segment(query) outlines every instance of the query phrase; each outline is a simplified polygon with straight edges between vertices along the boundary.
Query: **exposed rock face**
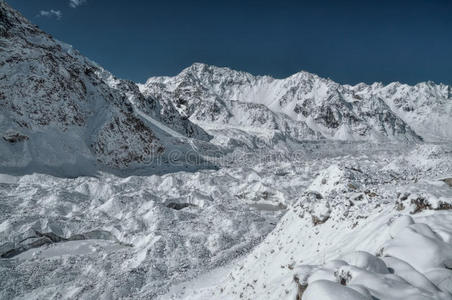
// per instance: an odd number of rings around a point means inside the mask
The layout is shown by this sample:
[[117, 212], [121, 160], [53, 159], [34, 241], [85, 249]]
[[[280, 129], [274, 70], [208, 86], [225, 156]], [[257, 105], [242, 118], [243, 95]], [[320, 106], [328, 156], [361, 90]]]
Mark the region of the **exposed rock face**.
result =
[[[163, 122], [184, 134], [205, 139], [210, 138], [204, 131], [183, 117], [169, 104], [162, 105], [149, 97], [145, 99], [134, 83], [117, 79], [99, 66], [85, 58], [70, 46], [55, 40], [28, 21], [4, 2], [0, 1], [0, 111], [0, 135], [4, 137], [0, 141], [0, 168], [57, 168], [63, 166], [73, 166], [80, 169], [98, 164], [112, 168], [120, 168], [139, 167], [147, 164], [154, 158], [161, 155], [172, 146], [173, 141], [160, 132], [156, 133], [152, 125], [142, 120], [134, 111], [133, 102], [140, 106], [146, 105], [146, 111], [158, 121]], [[10, 132], [21, 132], [20, 136], [11, 135]]]
[[450, 141], [452, 138], [452, 126], [450, 126], [450, 122], [452, 114], [452, 99], [451, 86], [429, 82], [423, 82], [412, 86], [395, 82], [387, 85], [383, 85], [379, 83], [375, 83], [371, 85], [362, 84], [344, 87], [350, 90], [357, 96], [367, 100], [371, 97], [377, 97], [383, 99], [390, 109], [402, 119], [426, 141]]
[[[423, 138], [438, 140], [452, 138], [452, 128], [446, 126], [446, 121], [452, 113], [452, 101], [450, 95], [450, 87], [431, 83], [422, 83], [415, 86], [403, 85], [396, 83], [385, 86], [381, 84], [359, 84], [355, 86], [342, 85], [306, 72], [301, 72], [284, 79], [276, 79], [266, 76], [256, 76], [243, 72], [196, 63], [174, 77], [153, 77], [139, 87], [144, 94], [164, 102], [173, 102], [178, 110], [196, 123], [201, 124], [211, 123], [232, 126], [246, 126], [253, 129], [260, 128], [279, 131], [300, 140], [323, 138], [342, 140], [378, 140], [418, 141]], [[435, 120], [429, 117], [430, 112], [435, 114]]]
[[181, 134], [190, 138], [194, 138], [205, 141], [209, 141], [211, 138], [203, 129], [189, 121], [185, 115], [181, 115], [175, 107], [172, 101], [158, 101], [153, 97], [148, 95], [145, 97], [140, 91], [137, 85], [130, 81], [122, 80], [112, 77], [110, 73], [104, 72], [103, 76], [108, 85], [112, 88], [120, 91], [124, 93], [129, 101], [136, 108], [144, 112], [156, 120], [161, 122], [167, 126]]

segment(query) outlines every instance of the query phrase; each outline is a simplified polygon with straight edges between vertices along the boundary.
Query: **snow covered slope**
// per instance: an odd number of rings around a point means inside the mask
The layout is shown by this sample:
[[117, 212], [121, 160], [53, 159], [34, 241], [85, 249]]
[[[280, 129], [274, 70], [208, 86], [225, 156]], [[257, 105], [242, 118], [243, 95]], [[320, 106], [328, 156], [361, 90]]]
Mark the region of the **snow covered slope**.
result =
[[421, 137], [430, 140], [452, 140], [452, 128], [448, 123], [452, 114], [452, 99], [450, 95], [451, 87], [429, 83], [422, 83], [412, 87], [407, 85], [393, 84], [386, 86], [379, 84], [368, 85], [360, 84], [354, 86], [342, 85], [306, 72], [301, 72], [284, 79], [276, 79], [266, 76], [256, 76], [243, 72], [196, 63], [174, 77], [152, 77], [144, 85], [140, 85], [140, 89], [144, 94], [166, 102], [172, 101], [181, 113], [202, 126], [207, 124], [247, 127], [251, 130], [262, 128], [277, 131], [300, 140], [320, 139], [383, 141], [385, 140], [418, 141]]
[[9, 7], [4, 1], [0, 2], [0, 170], [33, 172], [31, 171], [51, 172], [64, 175], [88, 174], [99, 168], [127, 169], [153, 165], [157, 158], [164, 162], [169, 151], [176, 150], [183, 153], [191, 149], [187, 141], [170, 136], [145, 120], [135, 113], [134, 106], [145, 107], [148, 114], [158, 121], [163, 123], [184, 135], [205, 140], [210, 138], [204, 131], [181, 116], [177, 111], [166, 104], [165, 116], [161, 115], [162, 110], [159, 102], [143, 96], [134, 83], [120, 80], [84, 57], [67, 45], [57, 41], [31, 24], [16, 11]]
[[349, 88], [359, 97], [366, 99], [372, 95], [383, 99], [393, 111], [427, 141], [447, 141], [452, 139], [452, 128], [451, 124], [452, 114], [452, 86], [441, 84], [436, 84], [432, 82], [424, 82], [411, 86], [396, 82], [386, 85], [378, 84], [378, 83], [370, 85], [360, 84]]
[[[303, 192], [264, 241], [243, 259], [224, 271], [214, 283], [191, 289], [191, 281], [184, 284], [185, 289], [175, 289], [161, 299], [268, 299], [321, 300], [378, 299], [384, 300], [399, 299], [452, 299], [452, 178], [452, 157], [450, 144], [446, 146], [423, 145], [393, 159], [382, 153], [376, 156], [369, 153], [349, 159], [345, 156], [324, 160], [331, 164], [320, 172]], [[412, 164], [416, 161], [423, 161], [422, 165]]]

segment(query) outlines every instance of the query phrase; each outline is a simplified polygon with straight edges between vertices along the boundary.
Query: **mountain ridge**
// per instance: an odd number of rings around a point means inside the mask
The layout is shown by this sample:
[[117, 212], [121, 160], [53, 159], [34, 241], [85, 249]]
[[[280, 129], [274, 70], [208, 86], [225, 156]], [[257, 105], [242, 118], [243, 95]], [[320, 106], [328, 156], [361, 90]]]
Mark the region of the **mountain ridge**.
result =
[[248, 76], [258, 78], [269, 78], [273, 80], [285, 80], [298, 75], [299, 74], [306, 74], [306, 75], [334, 82], [340, 85], [348, 87], [367, 86], [378, 86], [401, 85], [412, 87], [423, 85], [452, 87], [451, 85], [441, 82], [436, 82], [432, 80], [421, 81], [413, 84], [407, 83], [400, 81], [393, 81], [386, 83], [380, 81], [376, 81], [368, 83], [364, 82], [358, 82], [354, 84], [346, 83], [340, 83], [331, 78], [327, 76], [322, 76], [312, 72], [302, 69], [290, 75], [282, 77], [276, 77], [272, 75], [266, 74], [253, 74], [252, 72], [246, 71], [241, 70], [226, 66], [220, 66], [202, 62], [196, 61], [190, 65], [182, 69], [178, 74], [174, 75], [159, 75], [151, 76], [144, 82], [137, 82], [138, 85], [145, 85], [148, 81], [152, 81], [156, 78], [171, 78], [193, 69], [206, 68], [210, 68], [218, 70], [222, 70], [246, 74]]
[[133, 82], [118, 79], [97, 64], [84, 57], [70, 46], [54, 39], [27, 20], [4, 1], [0, 1], [0, 70], [2, 75], [0, 79], [0, 103], [2, 107], [0, 114], [0, 154], [0, 169], [7, 172], [48, 172], [70, 176], [93, 173], [100, 169], [111, 170], [122, 170], [149, 167], [160, 161], [164, 162], [153, 172], [169, 167], [176, 168], [168, 162], [168, 156], [173, 149], [185, 153], [192, 150], [188, 142], [169, 135], [138, 115], [135, 111], [136, 107], [143, 107], [155, 120], [184, 133], [187, 137], [195, 137], [207, 141], [209, 137], [204, 131], [181, 116], [168, 104], [162, 105], [149, 97], [145, 99]]
[[[215, 114], [224, 101], [233, 101], [263, 104], [273, 112], [285, 114], [291, 121], [302, 122], [319, 136], [328, 139], [351, 140], [368, 140], [377, 141], [386, 140], [419, 141], [423, 139], [430, 141], [451, 140], [452, 130], [447, 127], [449, 113], [452, 114], [451, 87], [443, 84], [437, 85], [431, 82], [420, 83], [413, 86], [397, 83], [385, 85], [381, 83], [348, 85], [343, 85], [308, 72], [302, 71], [283, 79], [276, 79], [269, 76], [255, 76], [246, 72], [233, 70], [226, 67], [216, 67], [201, 63], [195, 63], [174, 77], [166, 76], [151, 77], [143, 84], [138, 84], [143, 94], [151, 95], [162, 101], [172, 101], [180, 112], [198, 125], [207, 120], [224, 125], [224, 120], [217, 121]], [[197, 107], [214, 106], [208, 116]], [[432, 121], [429, 113], [435, 113], [437, 118]], [[427, 106], [432, 106], [430, 112]], [[431, 99], [438, 99], [436, 103]]]

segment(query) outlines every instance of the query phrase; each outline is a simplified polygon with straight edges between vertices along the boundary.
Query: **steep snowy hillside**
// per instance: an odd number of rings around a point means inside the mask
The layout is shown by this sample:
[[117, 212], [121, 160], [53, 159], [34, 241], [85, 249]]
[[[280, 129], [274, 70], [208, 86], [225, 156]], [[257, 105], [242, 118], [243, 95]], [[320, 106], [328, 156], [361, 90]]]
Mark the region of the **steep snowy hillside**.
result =
[[[383, 152], [376, 156], [368, 153], [351, 157], [344, 156], [323, 160], [325, 167], [299, 195], [275, 228], [251, 253], [228, 268], [220, 269], [213, 279], [209, 280], [209, 274], [203, 277], [205, 281], [193, 281], [178, 285], [161, 299], [266, 299], [321, 300], [379, 299], [383, 300], [404, 299], [452, 299], [452, 154], [450, 146], [422, 145], [400, 156], [396, 155], [392, 158]], [[314, 165], [305, 164], [305, 171]]]
[[82, 56], [69, 46], [57, 41], [31, 24], [16, 11], [9, 7], [4, 1], [0, 1], [0, 136], [0, 169], [7, 171], [30, 171], [52, 172], [65, 175], [87, 174], [99, 168], [123, 169], [141, 167], [152, 164], [157, 159], [165, 162], [168, 152], [177, 149], [181, 154], [191, 149], [186, 140], [172, 137], [138, 115], [134, 106], [146, 108], [147, 113], [157, 120], [183, 134], [205, 140], [209, 138], [204, 131], [178, 114], [176, 110], [166, 103], [163, 117], [160, 103], [150, 98], [144, 99], [136, 85], [131, 82], [118, 80], [100, 67]]
[[[450, 140], [452, 136], [452, 127], [448, 125], [452, 111], [452, 100], [449, 86], [424, 83], [411, 87], [406, 85], [392, 84], [385, 86], [379, 84], [369, 85], [361, 84], [354, 86], [342, 85], [306, 72], [301, 72], [285, 79], [276, 79], [266, 76], [256, 76], [243, 72], [196, 63], [174, 77], [151, 77], [140, 89], [144, 94], [166, 102], [172, 101], [181, 113], [186, 115], [192, 121], [205, 127], [210, 123], [214, 126], [247, 126], [249, 130], [264, 128], [279, 132], [299, 140], [306, 140], [322, 138], [341, 140], [359, 140], [382, 141], [386, 140], [417, 141], [423, 138], [430, 140]], [[256, 104], [266, 108], [256, 109]], [[434, 118], [429, 117], [434, 113]]]

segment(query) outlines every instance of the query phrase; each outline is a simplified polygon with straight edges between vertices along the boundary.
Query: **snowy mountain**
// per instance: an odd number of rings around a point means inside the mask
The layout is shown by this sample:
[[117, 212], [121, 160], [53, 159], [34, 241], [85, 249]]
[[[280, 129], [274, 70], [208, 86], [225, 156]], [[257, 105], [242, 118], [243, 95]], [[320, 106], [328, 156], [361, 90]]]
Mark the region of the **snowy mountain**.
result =
[[174, 77], [152, 77], [143, 85], [117, 78], [67, 45], [53, 39], [0, 0], [0, 299], [169, 299], [204, 300], [211, 299], [376, 300], [410, 299], [423, 300], [452, 300], [452, 87], [428, 82], [411, 86], [398, 83], [342, 85], [303, 71], [282, 80], [196, 63]]
[[452, 113], [452, 86], [441, 84], [436, 84], [432, 82], [424, 82], [412, 86], [396, 82], [387, 85], [383, 85], [378, 83], [370, 85], [359, 84], [352, 87], [345, 86], [360, 97], [367, 99], [372, 96], [378, 97], [384, 100], [386, 104], [421, 136], [427, 141], [450, 141], [452, 138], [452, 127], [450, 124]]
[[213, 143], [229, 151], [239, 146], [253, 149], [254, 145], [264, 142], [270, 148], [292, 149], [293, 142], [323, 139], [353, 141], [418, 141], [422, 138], [430, 140], [450, 139], [452, 135], [448, 121], [452, 109], [449, 87], [427, 83], [412, 87], [399, 84], [345, 86], [306, 72], [301, 72], [285, 79], [275, 79], [196, 63], [176, 76], [150, 78], [145, 85], [137, 85], [130, 81], [120, 80], [64, 43], [57, 41], [33, 25], [2, 1], [0, 5], [1, 21], [1, 62], [0, 99], [3, 108], [0, 114], [0, 131], [2, 138], [0, 142], [0, 169], [10, 172], [50, 171], [70, 175], [93, 172], [98, 169], [123, 170], [155, 166], [155, 161], [169, 162], [172, 151], [179, 151], [178, 159], [183, 163], [186, 152], [193, 150], [194, 143], [201, 143], [205, 149], [210, 147], [207, 142], [214, 136]]
[[450, 140], [452, 136], [451, 127], [447, 126], [452, 114], [452, 99], [450, 95], [451, 87], [429, 83], [422, 83], [412, 87], [395, 83], [385, 86], [381, 84], [348, 86], [305, 72], [298, 73], [285, 79], [276, 79], [266, 76], [256, 76], [243, 72], [196, 63], [174, 77], [153, 77], [139, 87], [143, 93], [165, 102], [172, 101], [178, 110], [200, 126], [208, 127], [238, 127], [250, 130], [266, 129], [281, 133], [299, 140], [319, 139], [380, 141], [384, 140], [417, 141], [423, 138], [429, 140]]
[[6, 170], [52, 170], [69, 174], [88, 173], [92, 170], [106, 167], [116, 169], [134, 168], [151, 165], [156, 158], [164, 160], [169, 150], [179, 149], [182, 153], [191, 149], [187, 141], [176, 139], [169, 135], [138, 115], [135, 110], [143, 109], [153, 119], [171, 128], [185, 136], [208, 140], [209, 136], [201, 129], [183, 117], [168, 103], [161, 104], [157, 101], [143, 96], [134, 83], [117, 79], [99, 66], [85, 58], [69, 46], [54, 39], [30, 23], [16, 11], [9, 7], [4, 1], [0, 1], [0, 102], [2, 108], [0, 112], [0, 168]]

